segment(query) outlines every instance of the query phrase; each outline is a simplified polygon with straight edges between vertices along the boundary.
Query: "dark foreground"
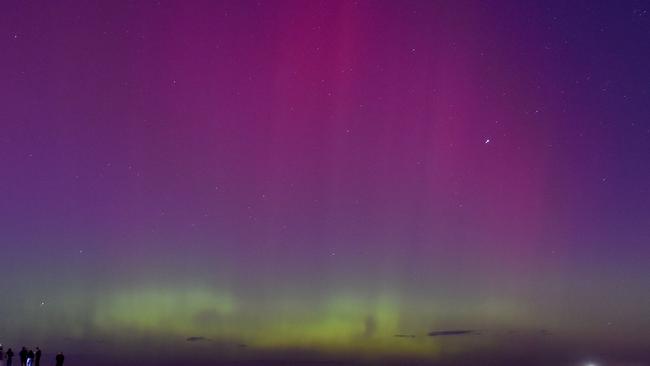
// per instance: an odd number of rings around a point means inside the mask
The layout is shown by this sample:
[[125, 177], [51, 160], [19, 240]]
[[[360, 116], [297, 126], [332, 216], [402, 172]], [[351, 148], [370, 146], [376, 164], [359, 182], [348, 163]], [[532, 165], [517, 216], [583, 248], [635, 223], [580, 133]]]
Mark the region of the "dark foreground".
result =
[[570, 358], [551, 355], [522, 355], [515, 357], [457, 357], [453, 359], [433, 361], [427, 360], [409, 360], [405, 359], [379, 360], [315, 360], [281, 359], [231, 360], [167, 360], [154, 358], [138, 360], [104, 360], [86, 356], [74, 356], [66, 361], [66, 366], [86, 365], [101, 366], [176, 366], [180, 365], [205, 366], [260, 366], [264, 365], [273, 366], [383, 366], [524, 366], [650, 366], [650, 353], [643, 355], [634, 355], [616, 358], [612, 356], [603, 357], [575, 356]]

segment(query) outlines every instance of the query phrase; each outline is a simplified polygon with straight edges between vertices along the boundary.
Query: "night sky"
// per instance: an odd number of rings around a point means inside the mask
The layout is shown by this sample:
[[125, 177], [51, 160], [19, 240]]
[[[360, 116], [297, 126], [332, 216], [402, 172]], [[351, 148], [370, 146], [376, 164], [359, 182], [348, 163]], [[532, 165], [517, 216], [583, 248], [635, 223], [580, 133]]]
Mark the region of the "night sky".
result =
[[41, 346], [48, 360], [62, 350], [71, 366], [93, 356], [151, 365], [178, 358], [195, 364], [229, 360], [415, 360], [456, 364], [476, 359], [564, 365], [650, 365], [650, 329], [650, 3], [638, 1], [5, 1], [0, 6], [0, 343], [13, 348]]

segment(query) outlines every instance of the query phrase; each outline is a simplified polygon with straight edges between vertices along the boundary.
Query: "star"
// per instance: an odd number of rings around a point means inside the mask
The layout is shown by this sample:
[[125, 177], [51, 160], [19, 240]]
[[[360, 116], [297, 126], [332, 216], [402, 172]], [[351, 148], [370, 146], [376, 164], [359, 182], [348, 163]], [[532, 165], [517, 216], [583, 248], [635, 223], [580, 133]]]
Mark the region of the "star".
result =
[[490, 138], [487, 138], [484, 143], [485, 144], [491, 143], [489, 142], [491, 141]]

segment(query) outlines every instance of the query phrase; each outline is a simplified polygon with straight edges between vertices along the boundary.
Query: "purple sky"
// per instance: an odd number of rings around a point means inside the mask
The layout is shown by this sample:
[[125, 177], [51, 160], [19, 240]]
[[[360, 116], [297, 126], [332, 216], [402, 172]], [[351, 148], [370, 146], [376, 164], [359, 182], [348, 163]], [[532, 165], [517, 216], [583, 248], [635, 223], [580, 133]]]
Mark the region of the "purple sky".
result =
[[[515, 331], [526, 349], [546, 329], [545, 347], [578, 350], [579, 356], [602, 358], [633, 354], [650, 340], [650, 103], [650, 7], [645, 2], [413, 1], [154, 1], [56, 2], [8, 1], [0, 7], [0, 193], [1, 197], [0, 342], [15, 349], [24, 344], [103, 354], [130, 346], [163, 355], [171, 344], [182, 357], [213, 346], [227, 359], [247, 359], [301, 350], [336, 357], [411, 357], [432, 360], [501, 350]], [[462, 329], [481, 330], [481, 336], [438, 339], [428, 332]], [[204, 342], [186, 342], [187, 337], [204, 337]]]

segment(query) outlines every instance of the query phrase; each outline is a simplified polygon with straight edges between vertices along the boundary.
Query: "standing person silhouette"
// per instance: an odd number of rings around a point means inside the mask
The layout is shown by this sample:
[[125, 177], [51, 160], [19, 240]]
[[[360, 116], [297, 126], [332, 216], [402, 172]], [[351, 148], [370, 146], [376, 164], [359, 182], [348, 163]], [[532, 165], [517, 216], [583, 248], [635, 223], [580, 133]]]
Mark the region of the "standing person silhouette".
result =
[[7, 358], [6, 366], [12, 366], [12, 359], [14, 355], [14, 354], [11, 348], [9, 348], [6, 353], [6, 360]]
[[24, 346], [23, 346], [20, 352], [19, 353], [19, 357], [21, 365], [22, 366], [26, 366], [27, 356], [28, 352]]
[[33, 350], [30, 349], [27, 354], [27, 360], [26, 365], [29, 366], [33, 366], [34, 353]]
[[42, 353], [39, 347], [36, 347], [35, 358], [35, 366], [40, 366], [40, 361], [42, 354]]
[[64, 360], [64, 356], [62, 352], [59, 352], [56, 357], [55, 359], [56, 361], [56, 366], [63, 366]]

